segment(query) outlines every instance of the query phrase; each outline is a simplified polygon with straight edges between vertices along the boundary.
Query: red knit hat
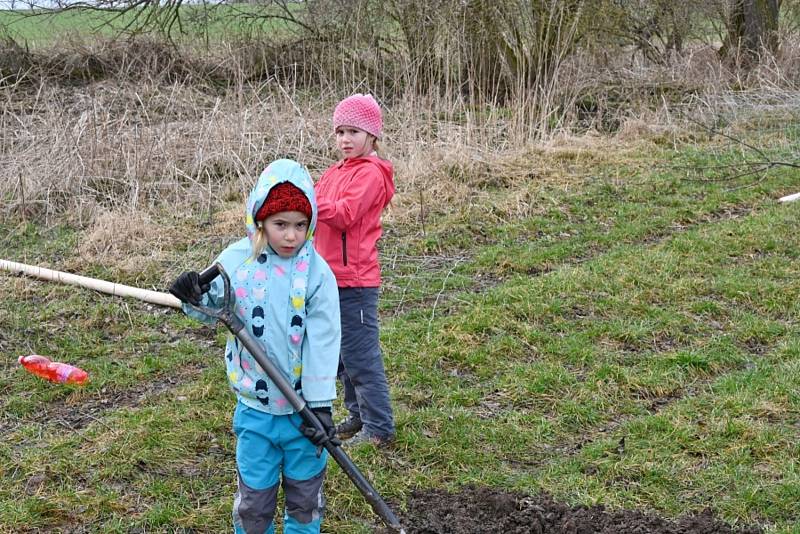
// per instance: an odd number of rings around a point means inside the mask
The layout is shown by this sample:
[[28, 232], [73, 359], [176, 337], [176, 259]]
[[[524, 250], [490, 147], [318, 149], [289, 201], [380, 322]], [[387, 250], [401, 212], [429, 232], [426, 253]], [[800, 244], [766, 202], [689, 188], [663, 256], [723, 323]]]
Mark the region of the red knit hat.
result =
[[308, 199], [304, 193], [297, 187], [289, 182], [283, 182], [272, 187], [266, 199], [256, 214], [255, 221], [262, 221], [274, 214], [289, 211], [295, 211], [300, 212], [307, 216], [310, 221], [312, 217], [312, 208]]
[[375, 136], [376, 138], [380, 138], [382, 133], [382, 114], [379, 106], [375, 99], [370, 95], [366, 95], [358, 93], [346, 98], [339, 103], [334, 110], [333, 119], [333, 123], [334, 131], [341, 126], [348, 126], [355, 127]]

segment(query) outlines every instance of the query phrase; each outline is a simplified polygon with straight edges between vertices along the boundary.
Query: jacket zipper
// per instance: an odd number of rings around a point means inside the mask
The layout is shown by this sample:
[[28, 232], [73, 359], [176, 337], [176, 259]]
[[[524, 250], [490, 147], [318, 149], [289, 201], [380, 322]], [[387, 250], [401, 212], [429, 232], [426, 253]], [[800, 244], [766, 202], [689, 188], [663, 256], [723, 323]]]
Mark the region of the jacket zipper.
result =
[[342, 242], [342, 249], [343, 265], [346, 266], [348, 262], [347, 262], [346, 241], [346, 233], [342, 232], [341, 236]]

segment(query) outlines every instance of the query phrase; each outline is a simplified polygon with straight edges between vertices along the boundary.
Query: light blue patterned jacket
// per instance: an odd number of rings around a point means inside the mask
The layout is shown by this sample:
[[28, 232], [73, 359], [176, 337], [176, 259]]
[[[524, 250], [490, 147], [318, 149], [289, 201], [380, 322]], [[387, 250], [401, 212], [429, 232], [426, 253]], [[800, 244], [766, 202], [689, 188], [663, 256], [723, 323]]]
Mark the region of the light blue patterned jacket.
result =
[[[268, 355], [311, 408], [330, 406], [336, 395], [336, 376], [339, 358], [341, 331], [338, 291], [335, 277], [325, 260], [315, 252], [312, 241], [317, 215], [313, 184], [308, 172], [293, 160], [277, 160], [269, 165], [261, 174], [247, 201], [246, 216], [247, 237], [228, 246], [217, 258], [230, 277], [236, 313], [245, 323], [245, 327], [255, 339], [261, 341]], [[269, 246], [253, 260], [253, 241], [256, 231], [254, 217], [273, 186], [288, 181], [302, 190], [309, 199], [313, 213], [306, 242], [293, 257], [283, 259]], [[230, 386], [242, 403], [253, 408], [276, 415], [291, 414], [294, 409], [245, 348], [233, 335], [228, 335], [225, 351], [226, 366]], [[217, 277], [204, 297], [203, 304], [213, 308], [221, 306], [223, 295], [223, 278]], [[212, 324], [213, 319], [184, 306], [186, 314]]]

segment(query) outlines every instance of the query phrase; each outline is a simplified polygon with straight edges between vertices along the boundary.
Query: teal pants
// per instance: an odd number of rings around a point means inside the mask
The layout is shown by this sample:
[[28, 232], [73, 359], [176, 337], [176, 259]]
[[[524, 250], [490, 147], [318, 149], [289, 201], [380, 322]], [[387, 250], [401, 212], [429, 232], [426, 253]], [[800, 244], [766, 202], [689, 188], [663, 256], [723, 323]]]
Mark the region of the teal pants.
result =
[[234, 499], [233, 512], [234, 533], [239, 534], [273, 534], [275, 530], [274, 521], [279, 487], [282, 483], [285, 499], [284, 534], [319, 534], [325, 502], [322, 492], [327, 456], [326, 450], [317, 458], [316, 447], [298, 431], [302, 420], [298, 414], [284, 415], [272, 415], [246, 406], [238, 402], [233, 417], [233, 429], [237, 438], [236, 453], [238, 476], [238, 488]]

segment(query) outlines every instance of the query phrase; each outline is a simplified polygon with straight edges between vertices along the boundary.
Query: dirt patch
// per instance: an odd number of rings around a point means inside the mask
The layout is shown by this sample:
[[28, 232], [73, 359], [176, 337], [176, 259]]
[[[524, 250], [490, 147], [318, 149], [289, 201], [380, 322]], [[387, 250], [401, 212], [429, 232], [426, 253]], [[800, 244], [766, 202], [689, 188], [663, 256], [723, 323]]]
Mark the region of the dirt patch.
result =
[[[709, 510], [672, 521], [637, 511], [611, 511], [602, 506], [572, 507], [555, 501], [549, 496], [528, 496], [482, 487], [468, 487], [458, 493], [450, 493], [438, 490], [413, 492], [407, 502], [407, 510], [401, 514], [401, 521], [407, 534], [458, 534], [496, 532], [527, 534], [731, 534], [759, 534], [763, 532], [759, 527], [743, 527], [735, 528], [715, 518]], [[388, 534], [384, 529], [380, 534]]]

